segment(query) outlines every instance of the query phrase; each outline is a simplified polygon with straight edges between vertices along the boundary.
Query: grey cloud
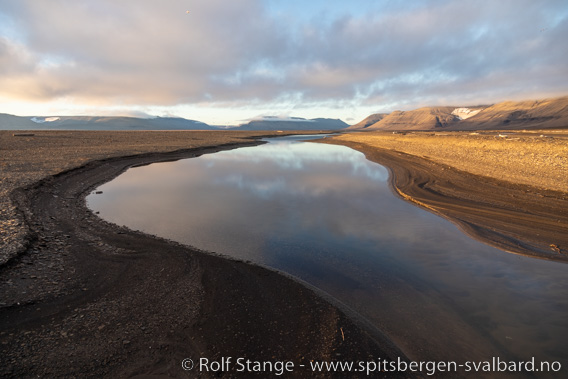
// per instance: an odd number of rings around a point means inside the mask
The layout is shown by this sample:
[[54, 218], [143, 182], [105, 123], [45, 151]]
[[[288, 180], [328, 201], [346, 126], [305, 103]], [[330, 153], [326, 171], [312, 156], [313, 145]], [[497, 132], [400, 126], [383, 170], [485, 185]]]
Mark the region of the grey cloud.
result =
[[416, 2], [404, 7], [372, 13], [297, 20], [292, 15], [266, 12], [266, 2], [253, 0], [231, 1], [113, 1], [80, 2], [59, 0], [40, 2], [29, 1], [0, 3], [2, 19], [10, 19], [20, 38], [0, 37], [0, 93], [36, 98], [70, 97], [89, 101], [169, 105], [198, 102], [225, 103], [292, 101], [340, 103], [349, 102], [398, 104], [404, 105], [481, 99], [492, 101], [503, 97], [562, 92], [568, 87], [567, 57], [568, 13], [563, 1], [448, 1]]
[[[112, 2], [108, 1], [90, 2], [57, 1], [49, 2], [23, 2], [21, 6], [9, 9], [25, 37], [20, 43], [22, 49], [27, 49], [29, 55], [35, 56], [36, 66], [28, 68], [27, 74], [39, 82], [47, 79], [38, 72], [41, 68], [51, 81], [58, 84], [53, 92], [45, 91], [45, 97], [64, 95], [92, 98], [118, 98], [124, 101], [150, 103], [167, 103], [198, 100], [208, 92], [210, 77], [230, 74], [277, 50], [278, 33], [274, 32], [271, 40], [263, 39], [263, 33], [272, 28], [261, 15], [260, 3], [253, 1], [228, 2], [220, 1], [198, 2], [193, 8], [190, 2], [175, 2], [159, 3], [151, 1]], [[48, 58], [63, 63], [42, 68], [40, 63]], [[22, 60], [12, 55], [15, 66]], [[188, 6], [192, 12], [186, 14]]]

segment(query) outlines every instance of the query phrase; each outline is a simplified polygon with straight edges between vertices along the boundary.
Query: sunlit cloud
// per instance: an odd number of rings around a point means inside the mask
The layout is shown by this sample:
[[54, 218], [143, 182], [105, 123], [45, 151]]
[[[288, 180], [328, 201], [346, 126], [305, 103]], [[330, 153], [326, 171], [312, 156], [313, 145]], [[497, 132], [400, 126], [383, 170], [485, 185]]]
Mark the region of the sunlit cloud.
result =
[[564, 42], [568, 31], [568, 9], [563, 1], [413, 1], [400, 3], [360, 1], [346, 2], [286, 2], [251, 0], [229, 1], [178, 1], [158, 2], [147, 0], [80, 2], [65, 0], [44, 1], [0, 2], [0, 112], [15, 113], [14, 109], [29, 109], [28, 114], [37, 114], [35, 110], [52, 109], [73, 112], [122, 108], [148, 113], [152, 111], [174, 114], [211, 123], [233, 123], [237, 120], [274, 112], [304, 117], [362, 118], [372, 111], [389, 111], [427, 105], [444, 104], [467, 105], [505, 100], [563, 95], [568, 90], [568, 45]]

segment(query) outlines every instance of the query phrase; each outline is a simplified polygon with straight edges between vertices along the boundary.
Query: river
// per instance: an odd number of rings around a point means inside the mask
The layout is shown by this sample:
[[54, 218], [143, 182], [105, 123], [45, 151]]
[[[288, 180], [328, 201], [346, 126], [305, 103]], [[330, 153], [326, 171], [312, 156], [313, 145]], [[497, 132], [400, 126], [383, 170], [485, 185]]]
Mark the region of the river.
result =
[[306, 136], [270, 139], [267, 144], [204, 155], [200, 157], [133, 168], [100, 187], [87, 198], [88, 206], [105, 220], [213, 252], [277, 269], [312, 284], [355, 311], [385, 333], [412, 359], [464, 362], [498, 357], [502, 359], [556, 361], [568, 367], [568, 265], [510, 254], [471, 239], [447, 220], [423, 210], [395, 196], [389, 187], [388, 172], [384, 167], [369, 161], [359, 152], [342, 146], [305, 142]]

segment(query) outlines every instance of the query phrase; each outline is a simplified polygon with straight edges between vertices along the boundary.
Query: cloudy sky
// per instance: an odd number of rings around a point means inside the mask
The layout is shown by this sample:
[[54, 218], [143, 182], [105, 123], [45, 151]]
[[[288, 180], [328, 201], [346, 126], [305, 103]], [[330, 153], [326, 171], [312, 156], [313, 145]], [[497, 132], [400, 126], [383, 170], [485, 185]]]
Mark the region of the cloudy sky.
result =
[[263, 115], [339, 118], [353, 124], [372, 113], [411, 109], [427, 105], [476, 105], [511, 99], [531, 99], [568, 94], [568, 3], [564, 0], [429, 0], [417, 1], [326, 0], [164, 0], [0, 0], [0, 112], [22, 115], [75, 115], [80, 114], [175, 115], [214, 124], [232, 124]]

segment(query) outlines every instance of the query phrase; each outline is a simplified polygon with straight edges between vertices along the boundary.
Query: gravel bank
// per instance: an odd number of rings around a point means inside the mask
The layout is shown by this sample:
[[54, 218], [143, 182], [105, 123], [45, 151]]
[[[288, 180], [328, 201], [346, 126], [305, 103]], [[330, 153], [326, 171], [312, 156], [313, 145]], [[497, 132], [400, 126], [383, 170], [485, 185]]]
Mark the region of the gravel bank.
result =
[[568, 136], [565, 130], [528, 132], [520, 131], [471, 133], [467, 132], [413, 132], [401, 133], [383, 132], [351, 133], [328, 138], [320, 142], [346, 145], [365, 153], [367, 158], [390, 168], [393, 190], [403, 198], [452, 221], [473, 237], [509, 252], [551, 260], [568, 261]]
[[[158, 152], [165, 152], [250, 141], [251, 137], [258, 136], [260, 132], [241, 132], [205, 131], [185, 132], [181, 131], [151, 132], [139, 132], [123, 131], [115, 132], [93, 131], [32, 131], [33, 136], [14, 136], [14, 134], [28, 134], [20, 131], [0, 131], [0, 265], [6, 262], [25, 247], [25, 236], [28, 231], [9, 196], [15, 188], [26, 186], [52, 175], [83, 165], [91, 161], [129, 155]], [[267, 135], [276, 133], [262, 133]]]
[[346, 141], [365, 144], [371, 147], [397, 151], [423, 158], [473, 174], [519, 184], [527, 185], [555, 191], [568, 192], [568, 138], [565, 130], [541, 131], [473, 132], [407, 132], [394, 134], [390, 132], [360, 133], [352, 133], [334, 137], [337, 142]]

